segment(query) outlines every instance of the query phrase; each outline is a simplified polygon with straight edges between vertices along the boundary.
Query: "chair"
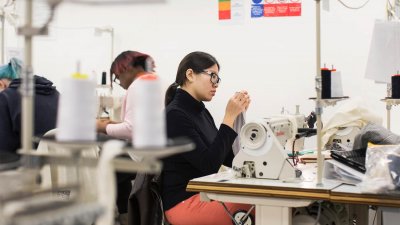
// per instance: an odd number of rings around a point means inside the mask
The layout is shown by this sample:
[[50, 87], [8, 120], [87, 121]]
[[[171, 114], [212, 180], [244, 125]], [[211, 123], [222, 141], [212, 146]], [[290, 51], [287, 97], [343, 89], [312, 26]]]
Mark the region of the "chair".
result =
[[160, 176], [152, 174], [138, 173], [134, 182], [131, 194], [129, 198], [128, 207], [128, 225], [172, 225], [167, 220], [164, 213], [163, 204], [161, 196], [160, 185]]

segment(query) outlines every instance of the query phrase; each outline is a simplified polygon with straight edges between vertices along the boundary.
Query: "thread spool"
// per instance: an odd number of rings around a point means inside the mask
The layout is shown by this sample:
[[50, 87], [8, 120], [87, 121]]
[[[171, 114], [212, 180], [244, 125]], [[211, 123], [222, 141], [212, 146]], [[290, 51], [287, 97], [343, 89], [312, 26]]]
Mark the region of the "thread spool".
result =
[[336, 71], [336, 69], [332, 69], [331, 72], [331, 98], [342, 97], [343, 97], [343, 91], [341, 77], [341, 73], [340, 71]]
[[63, 86], [64, 90], [60, 97], [57, 121], [57, 132], [56, 136], [58, 141], [94, 141], [96, 137], [96, 100], [97, 102], [96, 93], [96, 81], [89, 79], [87, 75], [78, 74], [74, 74], [73, 77], [65, 78], [63, 81]]
[[341, 97], [343, 96], [343, 93], [341, 79], [341, 73], [335, 69], [334, 68], [330, 69], [326, 68], [321, 68], [322, 87], [321, 96], [322, 99], [328, 99], [332, 98]]
[[103, 71], [102, 74], [101, 81], [101, 85], [106, 85], [106, 77], [107, 73]]
[[331, 98], [331, 70], [330, 70], [327, 68], [321, 68], [321, 75], [322, 81], [321, 79], [322, 84], [321, 97], [323, 99], [327, 99]]
[[160, 78], [153, 74], [148, 74], [141, 76], [133, 83], [134, 87], [134, 104], [132, 141], [135, 148], [154, 147], [164, 147], [167, 143], [165, 123], [165, 113], [163, 109], [163, 98]]
[[400, 99], [400, 74], [396, 74], [391, 77], [392, 87], [392, 98], [396, 99]]

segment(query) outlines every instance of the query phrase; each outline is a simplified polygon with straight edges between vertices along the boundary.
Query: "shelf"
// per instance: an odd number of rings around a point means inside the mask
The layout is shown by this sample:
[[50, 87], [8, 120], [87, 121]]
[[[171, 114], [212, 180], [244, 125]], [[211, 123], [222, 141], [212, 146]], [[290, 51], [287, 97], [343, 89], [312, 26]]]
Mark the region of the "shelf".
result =
[[[320, 99], [323, 107], [332, 106], [336, 105], [337, 102], [348, 99], [350, 97], [346, 96], [342, 96], [344, 97], [335, 97], [327, 99]], [[317, 99], [314, 97], [312, 97], [308, 99], [316, 101]]]
[[163, 147], [155, 147], [139, 148], [135, 148], [129, 147], [125, 148], [126, 151], [140, 157], [147, 158], [162, 158], [170, 156], [175, 154], [187, 152], [192, 150], [195, 148], [195, 144], [190, 141], [189, 139], [183, 138], [179, 138], [175, 139], [172, 139], [168, 140], [168, 142], [167, 146]]
[[42, 137], [36, 137], [34, 138], [34, 142], [38, 143], [41, 141], [51, 145], [56, 145], [60, 147], [72, 149], [71, 150], [79, 149], [83, 149], [90, 148], [94, 146], [102, 146], [106, 141], [110, 140], [114, 140], [116, 139], [106, 135], [98, 134], [95, 141], [84, 141], [80, 140], [74, 141], [58, 141], [55, 135], [44, 136]]
[[399, 105], [400, 103], [400, 99], [388, 98], [384, 98], [386, 99], [381, 99], [381, 101], [385, 102], [389, 105]]
[[[132, 147], [131, 143], [127, 143], [127, 146], [123, 149], [130, 154], [132, 153], [136, 156], [146, 158], [163, 158], [175, 154], [186, 152], [194, 149], [195, 145], [189, 139], [183, 138], [178, 138], [174, 139], [169, 139], [166, 147], [154, 147], [138, 148]], [[91, 148], [94, 146], [99, 146], [103, 145], [107, 140], [116, 140], [107, 136], [98, 136], [96, 141], [58, 141], [54, 135], [52, 136], [48, 136], [36, 139], [36, 141], [43, 141], [48, 144], [64, 148], [78, 151], [84, 149]]]

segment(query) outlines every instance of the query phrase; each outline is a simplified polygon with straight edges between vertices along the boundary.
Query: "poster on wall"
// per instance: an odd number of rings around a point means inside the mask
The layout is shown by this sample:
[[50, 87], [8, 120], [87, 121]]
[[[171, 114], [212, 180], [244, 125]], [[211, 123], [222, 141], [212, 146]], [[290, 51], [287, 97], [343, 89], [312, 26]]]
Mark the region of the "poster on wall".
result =
[[218, 0], [219, 6], [219, 20], [222, 21], [239, 22], [243, 22], [244, 20], [244, 14], [245, 10], [244, 9], [244, 0]]
[[284, 17], [301, 16], [301, 1], [303, 0], [251, 0], [251, 17], [253, 18], [268, 17]]

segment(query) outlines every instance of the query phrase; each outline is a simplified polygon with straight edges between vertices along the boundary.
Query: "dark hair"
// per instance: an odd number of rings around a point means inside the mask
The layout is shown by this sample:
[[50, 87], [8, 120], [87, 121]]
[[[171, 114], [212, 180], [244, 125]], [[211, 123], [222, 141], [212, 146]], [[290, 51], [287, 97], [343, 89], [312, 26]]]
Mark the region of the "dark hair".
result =
[[110, 69], [110, 72], [111, 86], [113, 81], [112, 80], [113, 74], [120, 74], [126, 71], [130, 67], [128, 66], [136, 67], [140, 66], [141, 67], [145, 70], [147, 69], [148, 65], [146, 65], [147, 60], [150, 56], [146, 54], [140, 52], [134, 51], [125, 51], [121, 53], [114, 59]]
[[186, 75], [186, 70], [191, 69], [196, 73], [200, 73], [204, 70], [216, 64], [219, 70], [220, 66], [217, 60], [213, 56], [209, 54], [204, 52], [196, 51], [197, 52], [192, 52], [185, 56], [181, 61], [178, 67], [175, 82], [171, 84], [168, 88], [166, 92], [165, 99], [165, 106], [167, 106], [173, 99], [177, 90], [178, 86], [183, 86], [187, 80]]

